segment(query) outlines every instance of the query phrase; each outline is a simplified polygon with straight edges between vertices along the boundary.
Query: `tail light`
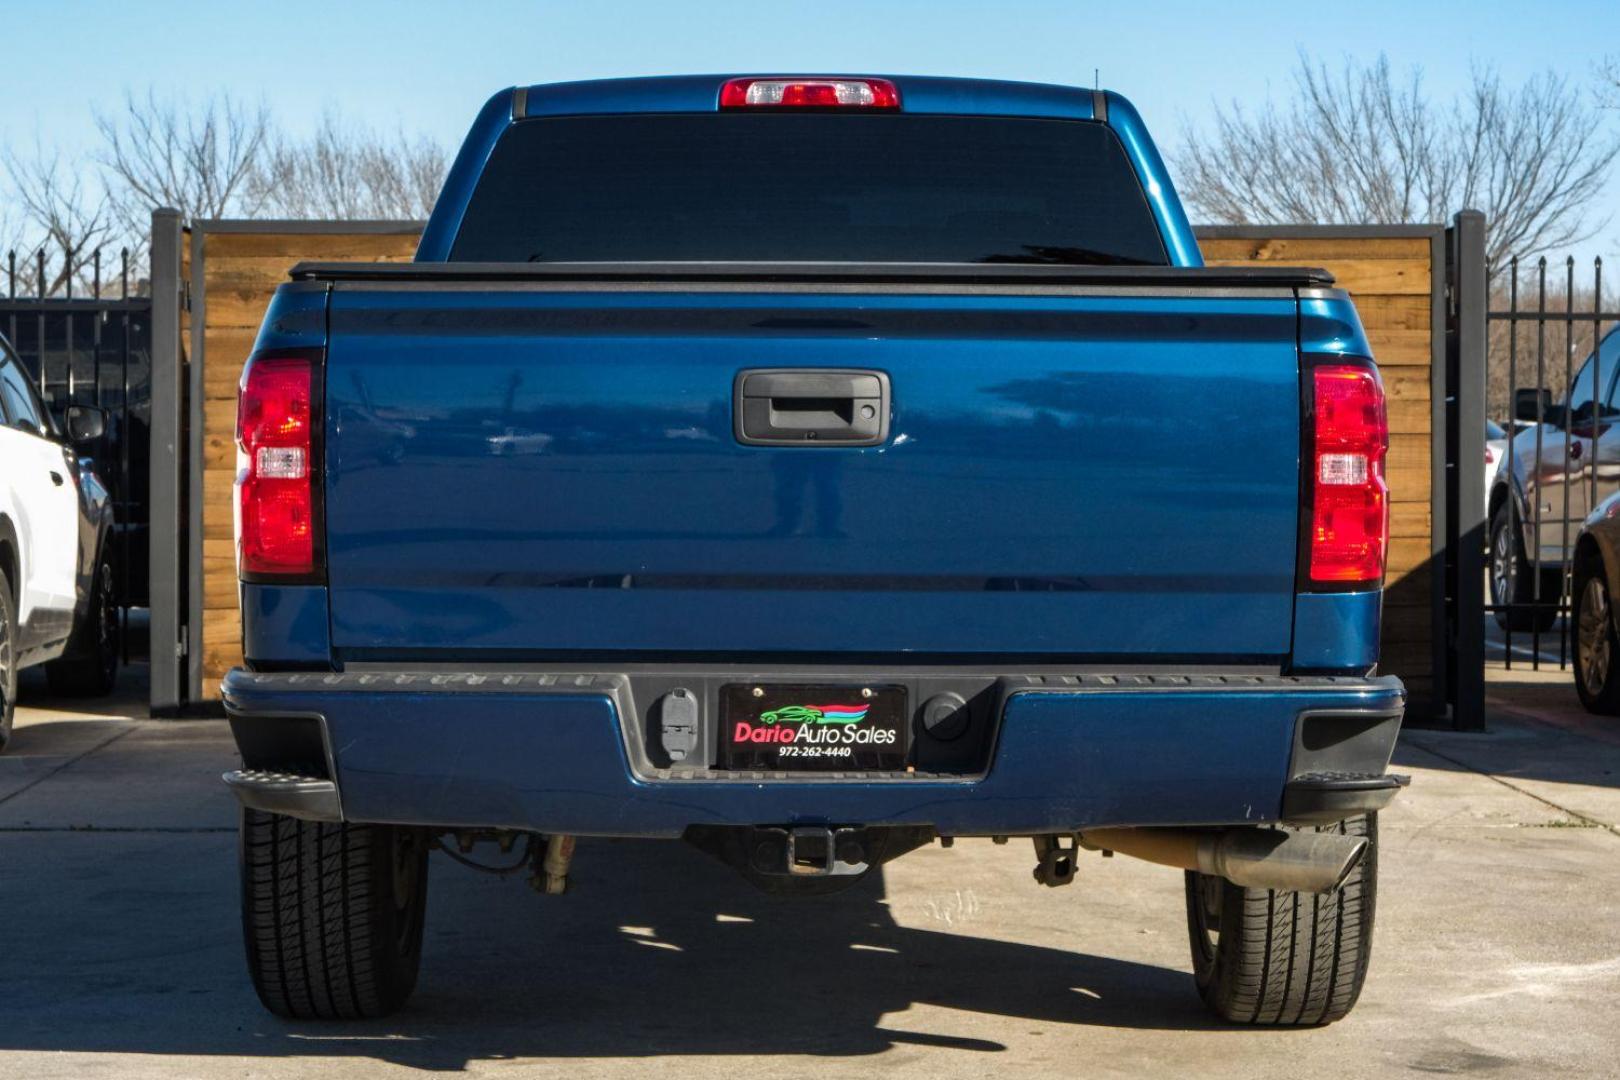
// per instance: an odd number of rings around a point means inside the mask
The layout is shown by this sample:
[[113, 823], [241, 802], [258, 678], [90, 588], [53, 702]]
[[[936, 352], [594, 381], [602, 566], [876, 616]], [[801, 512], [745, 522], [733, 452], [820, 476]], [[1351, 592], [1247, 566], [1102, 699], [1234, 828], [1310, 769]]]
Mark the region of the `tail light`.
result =
[[719, 103], [721, 108], [826, 108], [899, 109], [900, 101], [898, 88], [890, 80], [870, 78], [782, 77], [778, 78], [742, 78], [729, 80], [721, 88]]
[[1315, 588], [1375, 588], [1383, 579], [1388, 541], [1388, 490], [1383, 473], [1389, 438], [1384, 393], [1377, 369], [1366, 363], [1322, 363], [1311, 367], [1309, 509], [1308, 581]]
[[251, 359], [244, 372], [239, 390], [237, 425], [237, 528], [239, 572], [244, 579], [266, 577], [308, 579], [319, 571], [319, 515], [318, 446], [320, 382], [319, 353], [304, 352], [259, 354]]

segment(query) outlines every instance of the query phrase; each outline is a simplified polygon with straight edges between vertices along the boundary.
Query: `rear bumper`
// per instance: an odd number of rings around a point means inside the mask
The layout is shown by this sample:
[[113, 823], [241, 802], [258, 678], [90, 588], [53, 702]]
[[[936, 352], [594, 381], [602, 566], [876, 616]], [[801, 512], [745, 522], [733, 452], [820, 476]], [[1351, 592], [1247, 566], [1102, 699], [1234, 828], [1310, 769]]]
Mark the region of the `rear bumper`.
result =
[[835, 824], [931, 826], [944, 836], [1061, 833], [1104, 826], [1241, 824], [1283, 820], [1324, 821], [1381, 807], [1398, 789], [1400, 779], [1384, 776], [1406, 697], [1397, 678], [1131, 675], [994, 675], [994, 725], [986, 768], [971, 775], [906, 773], [813, 777], [660, 767], [650, 764], [636, 735], [636, 686], [671, 673], [379, 672], [268, 674], [237, 669], [226, 678], [222, 692], [247, 769], [228, 778], [246, 805], [309, 818], [610, 836], [675, 837], [694, 825]]

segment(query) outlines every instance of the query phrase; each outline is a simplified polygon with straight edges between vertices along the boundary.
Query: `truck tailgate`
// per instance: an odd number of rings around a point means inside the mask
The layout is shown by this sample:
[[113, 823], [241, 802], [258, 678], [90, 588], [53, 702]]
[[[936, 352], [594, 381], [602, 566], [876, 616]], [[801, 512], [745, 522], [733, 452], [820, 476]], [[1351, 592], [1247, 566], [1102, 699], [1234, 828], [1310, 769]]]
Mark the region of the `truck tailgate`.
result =
[[[326, 537], [333, 646], [350, 659], [429, 658], [438, 651], [497, 659], [608, 656], [851, 656], [1250, 659], [1288, 653], [1299, 524], [1300, 396], [1296, 298], [1290, 289], [1129, 288], [1010, 294], [996, 290], [462, 285], [435, 289], [337, 283], [331, 292], [326, 383]], [[882, 446], [742, 446], [733, 432], [733, 387], [742, 369], [867, 368], [889, 375], [893, 418]]]

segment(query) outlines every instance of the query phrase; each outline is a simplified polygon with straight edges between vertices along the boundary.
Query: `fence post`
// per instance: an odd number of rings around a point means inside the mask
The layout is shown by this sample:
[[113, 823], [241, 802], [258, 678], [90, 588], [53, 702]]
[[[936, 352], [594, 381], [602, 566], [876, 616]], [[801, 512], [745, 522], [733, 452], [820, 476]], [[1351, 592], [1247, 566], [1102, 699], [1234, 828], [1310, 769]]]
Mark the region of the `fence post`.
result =
[[1447, 360], [1447, 427], [1446, 440], [1448, 501], [1446, 586], [1449, 597], [1450, 679], [1452, 724], [1458, 730], [1485, 731], [1484, 678], [1484, 553], [1486, 532], [1484, 478], [1488, 285], [1485, 257], [1485, 216], [1478, 211], [1464, 210], [1455, 216], [1448, 247], [1450, 290]]
[[185, 389], [181, 329], [183, 300], [182, 261], [183, 223], [179, 211], [160, 208], [153, 213], [150, 259], [152, 301], [151, 354], [150, 499], [149, 551], [151, 712], [155, 715], [176, 715], [185, 704], [185, 633], [188, 586], [185, 555], [188, 544], [185, 508]]

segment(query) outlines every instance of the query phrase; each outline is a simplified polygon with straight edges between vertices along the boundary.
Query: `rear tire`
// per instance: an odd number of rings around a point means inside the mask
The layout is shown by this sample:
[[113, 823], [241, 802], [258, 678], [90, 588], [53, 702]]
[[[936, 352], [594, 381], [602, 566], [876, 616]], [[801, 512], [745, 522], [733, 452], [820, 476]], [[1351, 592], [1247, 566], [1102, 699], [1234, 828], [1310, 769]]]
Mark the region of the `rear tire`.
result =
[[18, 680], [16, 633], [16, 623], [13, 604], [6, 578], [0, 574], [0, 750], [4, 749], [10, 738], [13, 724]]
[[1360, 994], [1368, 966], [1374, 918], [1377, 844], [1376, 814], [1368, 814], [1323, 829], [1368, 837], [1368, 848], [1362, 863], [1335, 893], [1325, 895], [1246, 888], [1192, 871], [1186, 874], [1187, 905], [1195, 981], [1201, 997], [1214, 1013], [1232, 1023], [1277, 1026], [1314, 1026], [1334, 1022], [1350, 1012]]
[[1558, 615], [1559, 594], [1563, 586], [1559, 570], [1542, 570], [1540, 603], [1535, 602], [1537, 568], [1524, 554], [1522, 541], [1510, 518], [1513, 506], [1505, 500], [1492, 517], [1490, 533], [1490, 590], [1496, 618], [1502, 628], [1515, 632], [1546, 632], [1555, 625]]
[[1577, 561], [1572, 588], [1572, 621], [1574, 628], [1574, 675], [1577, 692], [1584, 707], [1594, 714], [1613, 716], [1620, 715], [1620, 641], [1616, 634], [1613, 602], [1601, 556], [1589, 555]]
[[244, 809], [240, 833], [241, 904], [248, 967], [257, 995], [268, 1010], [287, 1019], [345, 1020], [382, 1017], [400, 1009], [415, 988], [419, 970], [426, 896], [428, 837], [424, 830], [396, 826], [319, 823]]
[[111, 693], [116, 683], [120, 646], [120, 633], [112, 567], [104, 558], [98, 565], [91, 586], [91, 594], [81, 622], [75, 627], [64, 657], [45, 664], [48, 683], [53, 694], [65, 697], [99, 697]]

